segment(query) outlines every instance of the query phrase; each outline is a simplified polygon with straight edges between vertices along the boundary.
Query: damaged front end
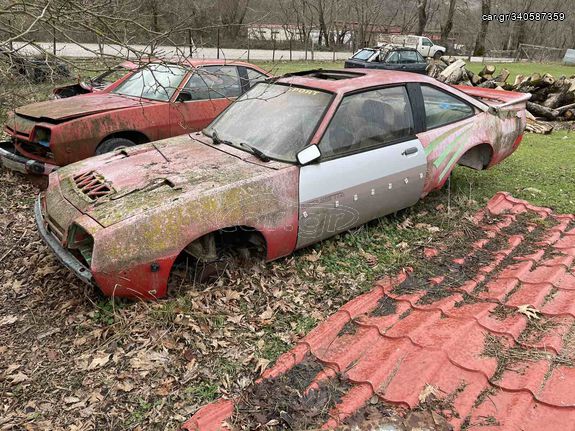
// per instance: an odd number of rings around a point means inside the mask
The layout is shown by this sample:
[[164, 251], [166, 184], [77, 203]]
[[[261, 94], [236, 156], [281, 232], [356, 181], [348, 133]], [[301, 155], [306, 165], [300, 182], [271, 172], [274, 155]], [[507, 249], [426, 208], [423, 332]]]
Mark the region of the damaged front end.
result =
[[[95, 285], [91, 271], [89, 267], [93, 248], [93, 238], [82, 228], [75, 223], [70, 230], [70, 237], [73, 238], [73, 243], [68, 243], [68, 247], [65, 247], [63, 241], [63, 232], [57, 227], [56, 223], [46, 216], [46, 198], [40, 193], [36, 199], [35, 210], [35, 219], [39, 233], [44, 242], [49, 246], [58, 259], [82, 281], [91, 286]], [[85, 257], [83, 263], [72, 251], [77, 250]]]

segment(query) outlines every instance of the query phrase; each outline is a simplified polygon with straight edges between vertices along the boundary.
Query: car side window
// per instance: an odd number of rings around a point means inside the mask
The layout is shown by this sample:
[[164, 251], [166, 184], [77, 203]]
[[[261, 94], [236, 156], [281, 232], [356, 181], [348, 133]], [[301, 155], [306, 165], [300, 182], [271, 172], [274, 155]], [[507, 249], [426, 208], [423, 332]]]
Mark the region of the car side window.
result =
[[433, 46], [433, 43], [427, 38], [423, 38], [422, 41], [422, 45], [425, 46]]
[[331, 157], [378, 147], [411, 136], [414, 132], [413, 119], [409, 99], [405, 87], [399, 86], [369, 91], [344, 97], [332, 119], [321, 140], [319, 146], [322, 152], [322, 157]]
[[397, 51], [392, 51], [388, 56], [386, 62], [396, 64], [394, 63], [399, 63], [399, 55]]
[[422, 55], [418, 52], [415, 52], [415, 53], [417, 57], [417, 62], [420, 63], [426, 62], [426, 61]]
[[427, 129], [431, 129], [470, 117], [474, 114], [474, 109], [467, 103], [445, 92], [428, 85], [422, 85], [421, 90], [424, 102], [426, 123]]
[[415, 51], [402, 51], [400, 54], [401, 63], [417, 63], [417, 57]]
[[206, 66], [195, 71], [183, 88], [191, 92], [193, 100], [199, 100], [214, 99], [238, 97], [241, 93], [241, 88], [238, 73], [235, 66]]
[[257, 83], [267, 79], [267, 76], [255, 70], [250, 68], [246, 68], [248, 79], [250, 84], [250, 88], [257, 84]]

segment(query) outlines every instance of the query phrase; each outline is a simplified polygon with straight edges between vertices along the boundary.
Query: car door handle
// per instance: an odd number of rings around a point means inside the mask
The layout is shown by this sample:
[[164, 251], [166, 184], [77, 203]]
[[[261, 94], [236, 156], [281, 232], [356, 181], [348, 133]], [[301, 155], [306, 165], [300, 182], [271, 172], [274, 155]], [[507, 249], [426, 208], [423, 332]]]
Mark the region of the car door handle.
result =
[[416, 154], [418, 151], [419, 150], [415, 147], [412, 147], [405, 149], [402, 154], [404, 156], [413, 155], [411, 154]]

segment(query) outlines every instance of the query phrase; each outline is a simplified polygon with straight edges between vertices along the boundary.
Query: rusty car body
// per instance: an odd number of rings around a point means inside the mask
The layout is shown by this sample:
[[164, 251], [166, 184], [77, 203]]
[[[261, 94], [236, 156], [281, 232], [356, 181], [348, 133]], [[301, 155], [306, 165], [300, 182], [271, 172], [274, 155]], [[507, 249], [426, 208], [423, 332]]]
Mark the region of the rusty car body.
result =
[[130, 72], [138, 68], [138, 64], [130, 61], [125, 61], [115, 66], [111, 67], [94, 77], [72, 84], [64, 85], [54, 88], [53, 95], [54, 99], [66, 98], [84, 94], [88, 94], [101, 91], [109, 87], [110, 91], [130, 75]]
[[477, 88], [451, 87], [422, 75], [391, 71], [349, 69], [337, 71], [307, 71], [258, 84], [229, 107], [201, 133], [180, 136], [98, 156], [60, 169], [50, 175], [48, 191], [38, 197], [35, 209], [38, 231], [57, 256], [85, 282], [97, 286], [108, 296], [155, 298], [165, 295], [170, 274], [184, 260], [195, 265], [216, 262], [224, 257], [223, 251], [233, 248], [256, 248], [269, 261], [373, 219], [415, 204], [422, 197], [443, 185], [457, 163], [480, 170], [497, 164], [514, 152], [521, 140], [525, 125], [525, 104], [530, 95]]
[[234, 99], [260, 80], [267, 78], [269, 74], [260, 68], [249, 63], [214, 60], [187, 59], [177, 62], [147, 62], [120, 82], [97, 93], [31, 104], [18, 108], [9, 114], [4, 130], [11, 137], [10, 141], [0, 143], [0, 159], [5, 167], [28, 174], [46, 175], [57, 168], [92, 156], [105, 153], [120, 147], [127, 147], [200, 130], [208, 124]]

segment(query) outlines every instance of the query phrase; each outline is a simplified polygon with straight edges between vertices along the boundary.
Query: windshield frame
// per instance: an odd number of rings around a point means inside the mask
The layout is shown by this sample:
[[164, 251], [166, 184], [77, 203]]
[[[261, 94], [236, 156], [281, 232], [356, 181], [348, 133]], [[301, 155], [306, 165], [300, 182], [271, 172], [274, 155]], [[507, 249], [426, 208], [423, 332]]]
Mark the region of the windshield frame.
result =
[[[260, 81], [247, 92], [251, 91], [259, 85], [266, 84], [278, 85], [316, 91], [324, 93], [330, 96], [323, 111], [321, 113], [317, 122], [314, 126], [305, 144], [294, 156], [295, 160], [288, 160], [275, 157], [263, 151], [266, 156], [272, 161], [299, 165], [297, 158], [297, 153], [306, 148], [311, 144], [320, 127], [326, 119], [326, 115], [329, 111], [337, 97], [337, 93], [332, 91], [315, 87], [285, 82], [278, 82], [272, 77], [266, 80]], [[212, 122], [201, 131], [203, 135], [208, 137], [213, 140], [212, 134], [208, 133], [208, 129], [214, 130], [213, 126], [237, 101], [241, 97], [248, 93], [246, 92], [239, 97], [225, 108]], [[250, 154], [257, 158], [249, 149], [235, 142], [224, 142], [223, 144]], [[256, 146], [254, 147], [262, 152], [262, 150]], [[249, 145], [254, 146], [249, 142], [245, 142]]]
[[[183, 86], [183, 82], [186, 81], [192, 71], [192, 69], [182, 64], [176, 63], [167, 63], [149, 62], [151, 63], [146, 63], [134, 69], [126, 69], [127, 71], [126, 75], [113, 82], [105, 87], [108, 92], [117, 96], [142, 99], [163, 103], [171, 103], [178, 95]], [[180, 81], [174, 88], [173, 92], [168, 99], [161, 99], [145, 97], [142, 95], [131, 95], [119, 93], [116, 91], [134, 76], [144, 69], [149, 68], [155, 66], [164, 66], [170, 68], [175, 67], [180, 69], [184, 72]]]

